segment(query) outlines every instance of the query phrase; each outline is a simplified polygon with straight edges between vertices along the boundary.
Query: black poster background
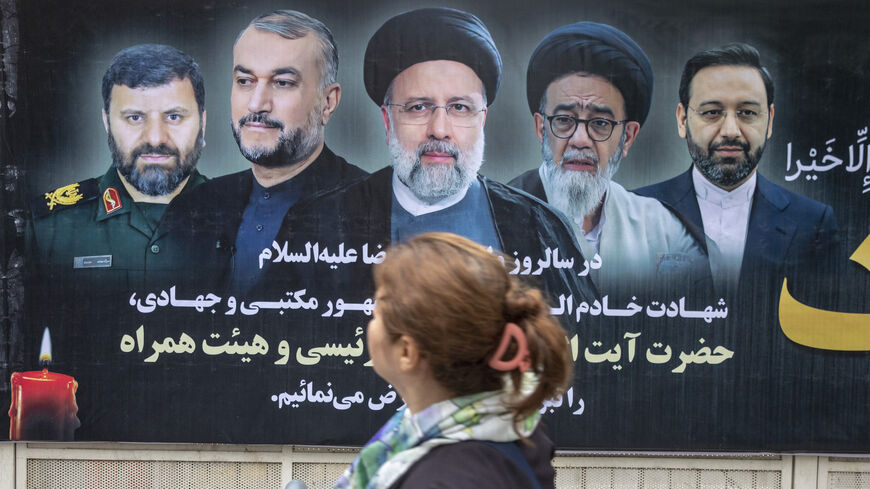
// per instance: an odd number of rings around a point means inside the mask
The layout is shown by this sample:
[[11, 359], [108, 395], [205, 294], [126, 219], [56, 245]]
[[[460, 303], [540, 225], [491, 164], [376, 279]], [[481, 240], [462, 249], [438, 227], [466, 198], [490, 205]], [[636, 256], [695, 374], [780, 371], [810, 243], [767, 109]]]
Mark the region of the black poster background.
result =
[[[677, 136], [674, 114], [682, 65], [694, 52], [736, 40], [757, 46], [776, 83], [774, 131], [759, 170], [777, 184], [832, 206], [840, 227], [842, 250], [833, 251], [838, 269], [800, 299], [830, 310], [868, 312], [870, 273], [845, 261], [870, 232], [869, 171], [847, 172], [841, 167], [819, 174], [817, 180], [786, 181], [796, 158], [806, 162], [813, 147], [821, 158], [828, 140], [836, 139], [833, 152], [848, 162], [848, 150], [869, 123], [870, 9], [862, 2], [798, 3], [612, 1], [505, 1], [439, 3], [476, 13], [490, 29], [504, 60], [504, 81], [487, 117], [484, 174], [503, 183], [541, 162], [525, 97], [525, 70], [530, 53], [541, 38], [556, 27], [583, 19], [609, 23], [627, 32], [649, 54], [655, 73], [655, 91], [649, 118], [615, 179], [630, 189], [661, 181], [682, 172], [690, 165], [684, 141]], [[333, 151], [371, 172], [389, 160], [378, 111], [362, 87], [362, 56], [369, 37], [391, 15], [431, 3], [390, 1], [370, 5], [355, 1], [245, 2], [139, 2], [95, 0], [88, 3], [35, 0], [18, 5], [21, 39], [18, 106], [10, 125], [12, 154], [25, 171], [29, 196], [104, 173], [110, 162], [100, 115], [99, 81], [113, 54], [129, 45], [147, 42], [170, 43], [197, 58], [205, 77], [208, 124], [200, 171], [213, 177], [247, 168], [228, 130], [232, 40], [255, 15], [277, 8], [294, 8], [322, 20], [334, 32], [339, 49], [343, 99], [325, 137]], [[364, 363], [367, 353], [349, 365], [334, 357], [307, 368], [296, 363], [274, 366], [278, 340], [287, 339], [293, 347], [356, 342], [355, 330], [368, 322], [363, 314], [319, 325], [316, 331], [291, 326], [318, 322], [315, 315], [286, 318], [265, 314], [239, 326], [248, 340], [259, 330], [272, 346], [269, 356], [243, 364], [236, 358], [164, 358], [144, 364], [146, 354], [122, 354], [118, 347], [122, 337], [144, 324], [147, 341], [188, 332], [198, 342], [215, 330], [227, 337], [235, 326], [193, 310], [139, 315], [125, 303], [130, 292], [120, 285], [116, 295], [73, 290], [53, 324], [27, 325], [26, 350], [31, 351], [44, 325], [66, 333], [68, 350], [56, 348], [54, 369], [79, 379], [80, 440], [338, 444], [362, 445], [401, 401], [377, 411], [359, 404], [340, 411], [325, 403], [278, 408], [271, 395], [299, 392], [301, 379], [345, 397], [359, 390], [375, 400], [390, 390]], [[578, 333], [580, 354], [595, 339], [614, 345], [628, 331], [642, 331], [637, 346], [660, 327], [670, 332], [680, 348], [691, 349], [699, 337], [737, 352], [730, 362], [690, 368], [682, 375], [636, 363], [615, 371], [610, 364], [577, 363], [572, 406], [563, 405], [544, 416], [562, 448], [672, 450], [870, 451], [870, 360], [866, 353], [826, 352], [799, 346], [786, 339], [778, 326], [775, 292], [760, 286], [757, 303], [714, 322], [635, 323], [605, 322]], [[11, 370], [36, 370], [36, 357], [14, 361]], [[580, 398], [586, 403], [582, 414], [574, 415]]]

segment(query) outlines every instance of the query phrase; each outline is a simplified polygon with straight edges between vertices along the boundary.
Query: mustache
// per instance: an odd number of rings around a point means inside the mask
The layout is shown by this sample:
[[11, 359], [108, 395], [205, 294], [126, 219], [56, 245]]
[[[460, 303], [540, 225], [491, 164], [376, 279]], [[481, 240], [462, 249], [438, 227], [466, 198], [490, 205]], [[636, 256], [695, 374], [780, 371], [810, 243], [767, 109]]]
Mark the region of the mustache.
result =
[[599, 162], [599, 159], [597, 153], [591, 149], [580, 149], [570, 148], [563, 153], [561, 163], [559, 164], [563, 164], [572, 160], [588, 160], [592, 162], [597, 166]]
[[135, 161], [140, 156], [144, 154], [164, 155], [180, 157], [180, 154], [178, 150], [167, 145], [163, 144], [156, 146], [147, 143], [135, 148], [131, 154], [131, 161]]
[[420, 145], [417, 150], [416, 155], [418, 159], [425, 153], [431, 152], [444, 153], [449, 155], [454, 158], [458, 158], [459, 154], [459, 150], [457, 146], [449, 142], [441, 140], [430, 140]]
[[724, 139], [720, 142], [716, 143], [711, 143], [709, 146], [708, 151], [712, 153], [714, 151], [722, 147], [727, 146], [737, 146], [741, 148], [744, 152], [748, 152], [750, 148], [748, 142], [737, 140], [739, 139]]
[[258, 113], [254, 114], [248, 114], [240, 119], [239, 118], [238, 125], [240, 128], [249, 123], [257, 123], [264, 124], [271, 128], [276, 128], [282, 130], [284, 129], [284, 124], [280, 121], [272, 118], [267, 115]]

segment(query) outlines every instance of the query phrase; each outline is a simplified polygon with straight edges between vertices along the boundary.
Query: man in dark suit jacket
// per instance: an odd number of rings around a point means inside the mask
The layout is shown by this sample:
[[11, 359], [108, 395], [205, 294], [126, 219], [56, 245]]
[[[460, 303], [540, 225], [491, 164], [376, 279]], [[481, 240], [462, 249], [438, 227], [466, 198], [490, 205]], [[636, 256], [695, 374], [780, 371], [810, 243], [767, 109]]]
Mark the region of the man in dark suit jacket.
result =
[[720, 48], [698, 53], [685, 65], [679, 89], [680, 102], [676, 112], [679, 134], [686, 139], [693, 164], [688, 171], [672, 179], [636, 190], [638, 194], [657, 198], [673, 207], [691, 221], [703, 227], [709, 241], [714, 243], [710, 250], [710, 261], [715, 280], [732, 294], [750, 283], [760, 286], [758, 279], [762, 279], [777, 292], [790, 267], [812, 263], [836, 244], [837, 227], [831, 207], [785, 189], [764, 178], [756, 169], [767, 141], [772, 134], [774, 85], [769, 73], [760, 63], [758, 52], [747, 44], [730, 44]]
[[795, 344], [782, 333], [778, 316], [779, 297], [786, 277], [790, 291], [807, 304], [825, 304], [825, 296], [837, 296], [838, 290], [828, 279], [836, 276], [837, 228], [832, 208], [773, 184], [756, 170], [765, 145], [772, 133], [774, 86], [755, 49], [745, 44], [731, 44], [697, 54], [687, 62], [681, 79], [676, 117], [680, 136], [686, 139], [693, 164], [689, 170], [670, 180], [635, 191], [639, 194], [659, 198], [705, 229], [713, 278], [727, 287], [728, 321], [718, 332], [736, 353], [733, 367], [717, 379], [719, 388], [743, 401], [721, 405], [715, 428], [741, 442], [756, 435], [778, 447], [795, 446], [815, 437], [825, 438], [832, 431], [831, 422], [843, 416], [829, 399], [842, 398], [844, 383], [816, 373], [823, 362], [838, 361], [840, 372], [859, 371], [860, 367], [848, 363], [856, 359]]
[[332, 34], [323, 23], [300, 12], [281, 10], [257, 16], [240, 34], [233, 48], [233, 80], [231, 100], [233, 134], [243, 156], [251, 162], [251, 169], [214, 179], [201, 189], [178, 201], [170, 210], [169, 223], [176, 229], [180, 247], [187, 249], [189, 269], [198, 272], [176, 280], [180, 283], [189, 278], [196, 287], [206, 287], [221, 294], [227, 290], [244, 295], [261, 274], [256, 261], [262, 250], [271, 246], [284, 216], [299, 200], [343, 186], [368, 174], [331, 152], [324, 144], [324, 128], [340, 102], [341, 88], [337, 81], [338, 57]]

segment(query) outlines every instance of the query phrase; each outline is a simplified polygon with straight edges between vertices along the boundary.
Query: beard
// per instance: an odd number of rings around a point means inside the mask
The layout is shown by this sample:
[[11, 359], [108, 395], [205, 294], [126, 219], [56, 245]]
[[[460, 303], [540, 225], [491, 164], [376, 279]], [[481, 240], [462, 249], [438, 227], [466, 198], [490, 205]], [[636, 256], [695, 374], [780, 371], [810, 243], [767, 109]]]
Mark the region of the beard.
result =
[[549, 136], [545, 130], [542, 145], [543, 170], [541, 178], [551, 205], [573, 219], [581, 219], [595, 210], [602, 202], [613, 176], [618, 169], [625, 141], [625, 133], [622, 134], [617, 150], [608, 160], [605, 170], [602, 171], [597, 153], [590, 149], [580, 150], [568, 147], [562, 157], [562, 162], [574, 159], [586, 159], [591, 161], [596, 165], [595, 173], [581, 171], [567, 170], [560, 164], [555, 163], [552, 151], [548, 142]]
[[[688, 125], [686, 125], [688, 151], [694, 164], [707, 179], [721, 187], [734, 187], [748, 177], [757, 166], [763, 153], [766, 144], [766, 140], [762, 145], [753, 151], [747, 142], [742, 142], [734, 138], [725, 138], [719, 142], [711, 142], [705, 150], [693, 140]], [[740, 146], [744, 154], [741, 158], [715, 156], [715, 150], [722, 146]]]
[[[411, 189], [414, 195], [421, 200], [430, 204], [458, 193], [468, 188], [476, 177], [483, 161], [484, 137], [481, 127], [480, 136], [469, 150], [461, 150], [452, 142], [432, 139], [418, 146], [417, 150], [407, 151], [401, 146], [391, 123], [389, 147], [391, 156], [391, 164], [399, 180]], [[436, 152], [448, 154], [456, 160], [452, 165], [437, 164], [433, 165], [422, 165], [420, 158], [426, 152]]]
[[[241, 118], [236, 125], [231, 123], [233, 135], [243, 156], [252, 163], [265, 168], [281, 168], [295, 165], [308, 159], [315, 151], [323, 139], [323, 130], [318, 117], [323, 108], [317, 106], [310, 114], [304, 126], [287, 131], [283, 123], [264, 114], [249, 114]], [[244, 146], [241, 141], [241, 127], [250, 122], [263, 123], [270, 127], [277, 128], [280, 132], [274, 147], [268, 147], [260, 145]]]
[[[194, 145], [191, 150], [182, 157], [177, 148], [173, 148], [165, 144], [156, 146], [146, 143], [135, 148], [127, 155], [118, 147], [110, 126], [108, 133], [108, 143], [113, 161], [113, 165], [126, 180], [141, 193], [151, 196], [161, 196], [171, 194], [188, 177], [195, 167], [201, 155], [203, 147], [203, 130], [201, 125]], [[175, 156], [175, 165], [170, 167], [158, 164], [144, 164], [140, 166], [135, 163], [142, 154], [157, 154]]]

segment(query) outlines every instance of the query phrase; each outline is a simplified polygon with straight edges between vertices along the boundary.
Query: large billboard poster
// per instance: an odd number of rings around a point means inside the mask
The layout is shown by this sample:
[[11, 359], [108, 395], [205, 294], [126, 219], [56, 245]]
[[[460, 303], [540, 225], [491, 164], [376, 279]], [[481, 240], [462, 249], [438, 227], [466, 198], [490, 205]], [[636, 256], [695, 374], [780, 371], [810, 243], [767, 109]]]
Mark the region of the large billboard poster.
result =
[[[372, 271], [391, 243], [426, 230], [459, 231], [502, 254], [511, 272], [544, 288], [563, 327], [576, 365], [571, 388], [541, 408], [558, 448], [612, 450], [870, 452], [870, 55], [870, 9], [863, 2], [694, 2], [517, 0], [440, 3], [476, 15], [492, 37], [481, 54], [476, 36], [444, 35], [441, 23], [419, 18], [413, 33], [384, 38], [373, 49], [368, 42], [390, 17], [431, 3], [327, 1], [70, 2], [38, 0], [3, 4], [5, 27], [17, 20], [17, 38], [4, 31], [7, 52], [16, 39], [18, 60], [4, 63], [7, 94], [15, 95], [4, 113], [4, 211], [17, 226], [4, 226], [3, 355], [0, 385], [3, 439], [361, 445], [402, 405], [401, 397], [370, 368], [365, 331], [375, 305]], [[203, 81], [204, 99], [188, 77], [128, 88], [122, 81], [101, 92], [102, 79], [120, 50], [147, 42], [172, 46], [196, 59]], [[563, 201], [536, 171], [548, 157], [604, 178], [604, 205], [577, 219], [544, 205]], [[333, 34], [338, 56], [336, 84], [323, 82], [322, 45], [247, 27], [253, 18], [277, 9], [295, 9], [323, 22]], [[409, 143], [414, 157], [468, 164], [470, 181], [425, 200], [398, 175]], [[679, 92], [684, 65], [696, 54], [736, 41], [756, 48], [772, 82], [766, 86], [757, 68], [715, 62], [695, 73], [685, 106]], [[111, 166], [124, 160], [197, 166], [183, 186], [145, 190]], [[583, 20], [613, 26], [545, 52], [535, 49], [555, 29]], [[745, 163], [756, 160], [759, 169], [732, 181], [690, 168]], [[281, 183], [282, 160], [317, 154], [311, 166]], [[454, 78], [420, 65], [446, 58], [463, 66]], [[272, 160], [256, 151], [273, 144], [279, 130], [285, 152]], [[500, 85], [486, 62], [498, 50]], [[461, 92], [467, 74], [484, 88]], [[519, 181], [528, 195], [505, 185], [532, 169]], [[628, 35], [642, 52], [626, 48], [619, 35]], [[394, 83], [414, 69], [417, 83]], [[610, 66], [595, 52], [615, 52]], [[277, 198], [291, 211], [275, 215]], [[391, 80], [389, 106], [380, 100]], [[51, 361], [42, 355], [50, 335]], [[143, 63], [166, 62], [166, 53]]]

